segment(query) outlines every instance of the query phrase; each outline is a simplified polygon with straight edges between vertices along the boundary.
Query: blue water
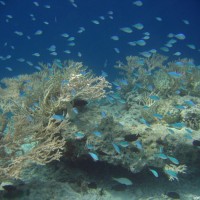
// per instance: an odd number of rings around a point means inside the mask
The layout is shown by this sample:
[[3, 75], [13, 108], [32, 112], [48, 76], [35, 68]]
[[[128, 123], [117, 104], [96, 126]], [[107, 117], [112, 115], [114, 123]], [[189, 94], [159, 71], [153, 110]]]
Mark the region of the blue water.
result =
[[[200, 0], [169, 0], [165, 1], [155, 0], [143, 0], [143, 6], [139, 7], [132, 4], [133, 0], [75, 0], [77, 8], [72, 5], [69, 0], [50, 0], [52, 1], [35, 0], [40, 6], [35, 6], [31, 0], [5, 0], [5, 6], [0, 3], [0, 56], [13, 56], [7, 60], [0, 60], [0, 78], [6, 77], [10, 77], [24, 73], [31, 73], [37, 70], [33, 67], [38, 65], [38, 62], [51, 62], [57, 58], [62, 60], [71, 59], [82, 62], [91, 68], [99, 75], [102, 69], [109, 74], [109, 79], [114, 79], [117, 73], [113, 66], [117, 60], [124, 60], [127, 55], [139, 55], [140, 52], [152, 49], [156, 49], [159, 53], [169, 56], [170, 59], [178, 59], [172, 54], [179, 50], [182, 54], [180, 57], [194, 58], [196, 64], [200, 63], [199, 53], [200, 31], [199, 9], [200, 5]], [[169, 52], [164, 52], [158, 48], [165, 44], [169, 39], [167, 33], [183, 33], [187, 36], [185, 40], [180, 40], [171, 48]], [[141, 39], [144, 35], [143, 32], [150, 32], [150, 38], [145, 46], [139, 46], [133, 47], [127, 44], [127, 42]], [[131, 34], [124, 33], [118, 29], [126, 26], [130, 26], [136, 23], [141, 23], [145, 26], [143, 30], [138, 30], [134, 28]], [[61, 37], [61, 33], [67, 33], [75, 38], [76, 45], [72, 47], [67, 46], [67, 38]], [[47, 49], [51, 45], [56, 45], [57, 56], [52, 56]], [[16, 61], [20, 58], [23, 58], [27, 61], [31, 61], [34, 66], [30, 66], [23, 62]], [[113, 35], [119, 35], [120, 41], [114, 41], [109, 38]], [[43, 31], [43, 35], [35, 36], [34, 34], [38, 29]], [[197, 47], [195, 50], [188, 48], [186, 44], [193, 44]], [[79, 35], [77, 32], [80, 27], [84, 27], [85, 31]], [[13, 31], [23, 31], [23, 36], [16, 35]], [[191, 24], [187, 25], [181, 21], [185, 18]], [[71, 54], [67, 54], [62, 51], [67, 49], [71, 50]], [[113, 19], [109, 18], [108, 11], [113, 11], [112, 15]], [[154, 17], [162, 17], [162, 22], [157, 21]], [[36, 52], [40, 53], [40, 57], [31, 56]], [[97, 25], [90, 20], [97, 20], [101, 23]], [[119, 48], [120, 54], [116, 53], [113, 48]], [[31, 19], [30, 14], [34, 14], [35, 22]], [[13, 71], [8, 71], [5, 67], [11, 67]], [[5, 15], [13, 15], [11, 20]], [[82, 57], [77, 56], [77, 52], [81, 52]], [[104, 16], [105, 20], [99, 19], [99, 16]], [[44, 7], [44, 5], [50, 5], [49, 9]], [[45, 21], [50, 23], [47, 25], [43, 23]], [[9, 46], [15, 46], [14, 50]], [[31, 39], [26, 38], [30, 35]]]

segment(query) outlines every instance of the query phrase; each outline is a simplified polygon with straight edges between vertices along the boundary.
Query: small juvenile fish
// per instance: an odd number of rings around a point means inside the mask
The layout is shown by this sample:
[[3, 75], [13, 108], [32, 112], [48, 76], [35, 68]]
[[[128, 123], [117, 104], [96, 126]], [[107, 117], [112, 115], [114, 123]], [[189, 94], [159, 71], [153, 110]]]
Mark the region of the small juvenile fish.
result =
[[82, 56], [81, 52], [79, 52], [77, 53], [78, 57], [82, 57]]
[[94, 147], [92, 144], [86, 144], [87, 149], [91, 150], [95, 148]]
[[141, 150], [143, 149], [142, 145], [140, 141], [136, 141], [135, 143], [137, 148]]
[[118, 48], [114, 48], [114, 51], [119, 54], [120, 52], [120, 50]]
[[75, 42], [71, 42], [67, 45], [70, 46], [75, 46]]
[[70, 37], [66, 40], [70, 41], [74, 41], [75, 39], [75, 37]]
[[145, 46], [146, 44], [147, 43], [143, 40], [137, 40], [135, 43], [140, 46]]
[[120, 149], [118, 145], [114, 143], [112, 143], [113, 146], [116, 152], [119, 154], [121, 153]]
[[24, 58], [20, 58], [16, 60], [20, 62], [25, 62], [25, 59]]
[[128, 147], [129, 145], [130, 144], [126, 141], [121, 141], [117, 143], [122, 147]]
[[181, 122], [177, 122], [179, 123], [174, 123], [169, 125], [175, 128], [180, 129], [184, 127], [185, 127], [185, 123]]
[[101, 23], [97, 20], [92, 20], [92, 24], [93, 23], [97, 25], [99, 25]]
[[105, 17], [104, 16], [100, 16], [98, 17], [102, 20], [105, 20]]
[[173, 179], [174, 179], [178, 180], [177, 173], [175, 171], [171, 170], [164, 170], [164, 171], [167, 175]]
[[56, 119], [54, 120], [60, 121], [64, 120], [64, 116], [62, 115], [56, 115], [56, 114], [51, 117], [51, 118]]
[[193, 44], [188, 44], [187, 46], [191, 49], [195, 50], [196, 48], [197, 47]]
[[98, 137], [102, 137], [102, 133], [98, 131], [94, 131], [91, 133]]
[[119, 40], [119, 36], [111, 36], [111, 39], [115, 41], [118, 41]]
[[19, 31], [15, 31], [13, 32], [19, 36], [23, 36], [23, 32]]
[[162, 19], [163, 18], [159, 17], [154, 18], [158, 21], [162, 21]]
[[34, 0], [33, 4], [38, 7], [39, 5], [39, 3], [35, 1]]
[[4, 1], [0, 1], [0, 4], [4, 6], [6, 5]]
[[175, 108], [182, 110], [186, 109], [186, 107], [182, 105], [176, 105]]
[[66, 38], [70, 36], [68, 35], [70, 34], [64, 33], [62, 34], [61, 35], [61, 36]]
[[172, 130], [173, 129], [168, 128], [166, 129], [172, 134], [176, 133]]
[[169, 52], [169, 48], [165, 47], [161, 47], [160, 49], [165, 52]]
[[143, 39], [146, 40], [150, 39], [150, 36], [144, 36]]
[[141, 52], [140, 54], [145, 57], [147, 58], [151, 57], [151, 53], [150, 52], [144, 51], [145, 52]]
[[81, 33], [85, 31], [85, 28], [83, 27], [79, 27], [79, 30], [76, 32], [80, 34]]
[[81, 139], [85, 137], [85, 134], [81, 132], [77, 132], [73, 135], [75, 135], [76, 139]]
[[126, 33], [132, 33], [132, 29], [129, 27], [123, 27], [121, 28], [120, 29], [120, 30]]
[[184, 24], [189, 25], [190, 24], [188, 20], [184, 19], [182, 20]]
[[150, 124], [143, 118], [142, 117], [139, 121], [144, 124], [148, 126], [150, 126]]
[[97, 154], [90, 152], [89, 153], [89, 154], [95, 162], [99, 160], [98, 156], [97, 155]]
[[182, 33], [178, 33], [180, 34], [176, 34], [175, 37], [180, 40], [183, 40], [187, 37]]
[[102, 118], [106, 118], [106, 112], [102, 111], [101, 114]]
[[10, 67], [6, 67], [6, 68], [8, 71], [12, 71], [14, 70]]
[[133, 27], [139, 30], [142, 30], [144, 27], [145, 26], [141, 23], [137, 23], [133, 25]]
[[133, 42], [129, 42], [127, 43], [131, 46], [136, 46], [136, 42], [134, 41]]
[[44, 8], [50, 9], [52, 7], [49, 5], [44, 5]]
[[42, 67], [37, 66], [33, 67], [39, 71], [43, 70], [40, 68]]
[[7, 18], [12, 19], [14, 17], [11, 15], [6, 15]]
[[49, 53], [54, 56], [57, 56], [57, 52], [54, 51], [54, 52]]
[[78, 109], [76, 108], [74, 108], [72, 109], [75, 114], [78, 114]]
[[56, 46], [55, 45], [51, 45], [47, 50], [51, 51], [55, 51], [56, 50]]
[[181, 73], [175, 72], [168, 72], [169, 75], [174, 78], [179, 78], [183, 75]]
[[119, 183], [124, 185], [129, 186], [133, 184], [131, 180], [127, 178], [121, 177], [123, 178], [114, 178], [113, 176], [113, 180], [117, 181]]
[[43, 31], [41, 30], [37, 30], [35, 33], [35, 35], [42, 35]]
[[156, 113], [152, 115], [154, 116], [154, 117], [160, 120], [163, 119], [163, 115]]
[[31, 55], [38, 57], [41, 55], [38, 53], [34, 53]]
[[156, 157], [163, 159], [167, 159], [168, 158], [165, 154], [161, 153], [157, 154], [156, 153]]
[[152, 170], [154, 169], [149, 169], [155, 177], [158, 177], [159, 176], [157, 172], [158, 171]]
[[64, 52], [68, 54], [72, 53], [71, 52], [70, 50], [65, 50]]
[[181, 52], [176, 52], [172, 55], [179, 56], [181, 55]]
[[149, 98], [155, 101], [157, 101], [161, 99], [157, 96], [155, 95], [150, 95]]
[[169, 160], [173, 163], [177, 165], [179, 164], [179, 162], [176, 158], [169, 156], [167, 156]]
[[139, 7], [143, 5], [143, 2], [139, 0], [135, 1], [134, 0], [133, 4]]
[[191, 100], [185, 100], [184, 102], [189, 106], [195, 106], [195, 103]]

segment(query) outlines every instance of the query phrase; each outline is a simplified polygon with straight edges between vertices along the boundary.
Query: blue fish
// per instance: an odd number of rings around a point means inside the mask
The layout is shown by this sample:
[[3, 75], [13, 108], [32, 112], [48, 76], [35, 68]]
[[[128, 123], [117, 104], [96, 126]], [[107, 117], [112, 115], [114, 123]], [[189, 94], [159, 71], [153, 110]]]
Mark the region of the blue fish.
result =
[[91, 133], [98, 137], [102, 137], [102, 133], [98, 131], [94, 131]]
[[153, 174], [156, 178], [157, 177], [159, 176], [157, 172], [158, 171], [152, 170], [154, 169], [149, 169]]
[[86, 144], [86, 148], [90, 150], [94, 149], [94, 146], [91, 144]]
[[144, 107], [143, 105], [143, 109], [147, 110], [151, 107], [145, 105]]
[[177, 165], [179, 164], [179, 162], [176, 158], [169, 156], [167, 156], [169, 160], [173, 163]]
[[128, 85], [128, 81], [125, 79], [121, 79], [120, 82], [124, 85]]
[[101, 76], [105, 77], [109, 76], [108, 75], [105, 71], [101, 70]]
[[174, 78], [179, 78], [183, 75], [181, 73], [173, 72], [168, 72], [169, 75]]
[[172, 134], [176, 133], [172, 130], [173, 129], [168, 128], [166, 129]]
[[75, 89], [72, 89], [71, 91], [71, 95], [74, 97], [76, 94], [77, 93]]
[[102, 118], [106, 118], [106, 113], [107, 112], [103, 111], [101, 113]]
[[125, 104], [127, 102], [125, 100], [121, 99], [119, 99], [118, 102], [122, 104]]
[[175, 128], [180, 129], [184, 127], [185, 127], [185, 123], [181, 122], [179, 122], [175, 123], [169, 125]]
[[140, 122], [150, 127], [150, 125], [143, 117], [142, 119], [141, 117]]
[[186, 128], [185, 129], [188, 133], [192, 134], [194, 132], [190, 129]]
[[89, 155], [93, 158], [94, 161], [98, 161], [99, 159], [97, 155], [97, 154], [90, 152], [89, 151]]
[[183, 101], [189, 106], [195, 106], [195, 103], [193, 101], [189, 100], [187, 100]]
[[160, 154], [156, 154], [156, 157], [163, 159], [167, 159], [168, 157], [163, 153], [158, 153]]
[[137, 148], [141, 150], [143, 149], [142, 145], [140, 141], [136, 141], [135, 143]]
[[126, 141], [121, 141], [117, 143], [122, 147], [128, 147], [129, 145], [130, 144]]
[[121, 151], [120, 150], [119, 146], [117, 144], [113, 143], [112, 144], [115, 150], [119, 155]]
[[191, 134], [187, 134], [187, 133], [184, 135], [186, 139], [192, 140], [193, 138]]
[[73, 109], [72, 109], [75, 114], [78, 114], [78, 109], [74, 107]]
[[76, 139], [81, 139], [85, 137], [85, 134], [81, 132], [77, 132], [73, 135], [75, 135]]
[[163, 115], [156, 113], [154, 114], [153, 115], [153, 116], [160, 120], [163, 119]]
[[174, 65], [180, 66], [178, 67], [183, 67], [184, 66], [183, 62], [178, 61], [174, 63], [176, 64]]
[[157, 101], [161, 99], [157, 96], [155, 95], [150, 95], [149, 98], [155, 101]]
[[60, 121], [64, 120], [64, 116], [62, 115], [56, 115], [56, 114], [51, 117], [51, 118], [56, 119], [54, 120]]
[[182, 110], [184, 110], [186, 107], [182, 105], [176, 105], [175, 108]]
[[66, 85], [70, 82], [67, 80], [62, 80], [61, 83], [61, 85]]
[[175, 171], [171, 170], [164, 170], [164, 171], [167, 175], [173, 179], [177, 179], [178, 181], [177, 173]]

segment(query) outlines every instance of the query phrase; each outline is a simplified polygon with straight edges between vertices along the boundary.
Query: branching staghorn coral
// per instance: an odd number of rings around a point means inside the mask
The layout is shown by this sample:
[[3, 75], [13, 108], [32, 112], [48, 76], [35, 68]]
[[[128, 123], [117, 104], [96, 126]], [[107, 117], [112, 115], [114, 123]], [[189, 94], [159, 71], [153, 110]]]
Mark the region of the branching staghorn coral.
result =
[[[0, 179], [21, 178], [21, 172], [28, 166], [33, 163], [39, 164], [43, 165], [52, 161], [60, 159], [65, 148], [66, 141], [61, 132], [67, 132], [74, 117], [73, 109], [76, 105], [76, 101], [90, 101], [102, 98], [106, 95], [106, 88], [110, 89], [110, 84], [106, 81], [104, 77], [96, 77], [90, 71], [86, 71], [87, 68], [80, 63], [71, 61], [62, 63], [55, 61], [52, 66], [50, 65], [41, 64], [41, 71], [30, 75], [22, 75], [15, 78], [5, 79], [2, 81], [6, 88], [1, 88], [2, 94], [0, 98], [0, 112], [1, 110], [0, 119], [2, 135], [0, 139]], [[62, 117], [60, 119], [54, 118], [54, 116]]]

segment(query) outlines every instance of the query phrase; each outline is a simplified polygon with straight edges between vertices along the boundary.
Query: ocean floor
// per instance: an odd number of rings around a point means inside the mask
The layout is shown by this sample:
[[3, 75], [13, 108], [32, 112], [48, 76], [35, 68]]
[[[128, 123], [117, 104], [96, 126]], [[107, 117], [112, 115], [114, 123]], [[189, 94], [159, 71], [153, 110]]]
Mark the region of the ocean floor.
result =
[[[24, 174], [25, 182], [16, 182], [15, 186], [7, 189], [9, 191], [1, 191], [0, 195], [0, 199], [29, 200], [126, 200], [155, 200], [176, 199], [173, 192], [179, 195], [181, 200], [200, 200], [200, 173], [193, 170], [187, 174], [180, 177], [179, 181], [169, 181], [165, 176], [155, 177], [151, 175], [147, 169], [142, 172], [137, 174], [133, 174], [124, 169], [101, 162], [94, 163], [93, 161], [84, 160], [79, 162], [71, 162], [65, 161], [55, 162], [46, 166], [33, 166], [30, 170], [30, 167]], [[113, 180], [112, 177], [129, 177], [133, 182], [133, 186], [125, 186], [118, 183]], [[172, 195], [170, 198], [167, 194]]]

